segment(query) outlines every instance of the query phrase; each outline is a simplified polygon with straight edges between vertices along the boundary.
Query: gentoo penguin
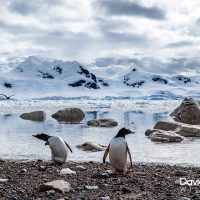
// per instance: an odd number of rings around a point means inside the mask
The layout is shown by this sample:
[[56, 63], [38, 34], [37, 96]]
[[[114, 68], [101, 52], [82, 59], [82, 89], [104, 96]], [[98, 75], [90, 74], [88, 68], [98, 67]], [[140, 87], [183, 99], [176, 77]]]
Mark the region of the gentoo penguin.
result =
[[70, 147], [62, 138], [55, 136], [50, 136], [46, 134], [42, 133], [41, 134], [33, 135], [35, 137], [42, 140], [46, 141], [45, 145], [49, 145], [49, 146], [51, 150], [52, 161], [58, 164], [63, 164], [67, 159], [68, 152], [67, 147], [72, 152], [71, 148]]
[[109, 152], [109, 158], [113, 173], [114, 172], [118, 172], [122, 174], [125, 174], [127, 170], [127, 152], [129, 155], [130, 162], [132, 168], [132, 160], [129, 148], [128, 149], [128, 145], [125, 139], [125, 136], [129, 134], [134, 133], [128, 129], [124, 128], [121, 129], [120, 129], [116, 136], [112, 139], [109, 145], [105, 151], [103, 158], [103, 163], [105, 163], [107, 155], [108, 155]]

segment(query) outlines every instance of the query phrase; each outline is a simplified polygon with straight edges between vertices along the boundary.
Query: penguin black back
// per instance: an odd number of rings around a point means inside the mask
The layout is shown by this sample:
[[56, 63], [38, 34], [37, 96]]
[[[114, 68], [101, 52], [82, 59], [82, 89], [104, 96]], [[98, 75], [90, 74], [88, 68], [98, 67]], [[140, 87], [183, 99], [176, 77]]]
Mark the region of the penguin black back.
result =
[[129, 134], [133, 133], [135, 132], [130, 131], [130, 129], [129, 129], [124, 128], [120, 129], [116, 136], [115, 137], [115, 138], [120, 137], [126, 138], [124, 137]]
[[42, 134], [32, 135], [32, 136], [37, 138], [41, 140], [48, 141], [49, 138], [53, 136], [46, 135], [48, 134], [40, 133]]

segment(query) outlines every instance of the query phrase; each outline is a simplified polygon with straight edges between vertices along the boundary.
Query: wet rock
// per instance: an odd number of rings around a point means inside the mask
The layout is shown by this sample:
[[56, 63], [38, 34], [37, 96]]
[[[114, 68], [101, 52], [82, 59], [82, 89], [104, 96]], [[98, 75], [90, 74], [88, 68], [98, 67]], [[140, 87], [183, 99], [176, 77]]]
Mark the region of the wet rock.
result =
[[179, 122], [190, 124], [200, 124], [200, 102], [195, 100], [192, 98], [185, 98], [182, 102], [180, 106], [174, 110], [170, 115], [175, 118], [173, 119]]
[[77, 108], [65, 108], [67, 109], [60, 110], [53, 114], [52, 117], [59, 121], [61, 121], [69, 123], [80, 123], [83, 119], [85, 116], [84, 112], [81, 109]]
[[40, 186], [40, 191], [44, 191], [53, 190], [64, 193], [65, 192], [70, 192], [72, 190], [71, 186], [68, 182], [61, 180], [55, 180], [50, 182], [44, 183], [44, 184]]
[[151, 141], [156, 142], [181, 142], [184, 138], [176, 133], [177, 132], [169, 131], [157, 130], [153, 129], [155, 130], [151, 135], [150, 133], [149, 139], [150, 137]]
[[91, 120], [87, 122], [88, 127], [89, 126], [98, 127], [113, 127], [118, 126], [118, 122], [117, 122], [113, 119], [94, 119], [96, 120]]
[[21, 118], [25, 120], [38, 121], [44, 121], [46, 118], [46, 113], [43, 111], [33, 111], [35, 112], [25, 113], [21, 114], [20, 117]]
[[77, 149], [78, 148], [85, 151], [93, 151], [94, 152], [101, 151], [105, 150], [106, 146], [92, 142], [86, 142], [80, 145], [77, 145]]
[[68, 168], [65, 168], [61, 169], [59, 173], [61, 176], [64, 175], [76, 174], [76, 172]]

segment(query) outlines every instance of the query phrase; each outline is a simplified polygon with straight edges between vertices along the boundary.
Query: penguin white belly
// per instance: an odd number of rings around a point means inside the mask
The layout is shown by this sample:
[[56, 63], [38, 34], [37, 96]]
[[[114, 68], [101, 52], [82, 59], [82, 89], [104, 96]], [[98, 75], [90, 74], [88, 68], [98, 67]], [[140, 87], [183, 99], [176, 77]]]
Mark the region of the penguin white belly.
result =
[[117, 171], [126, 172], [127, 168], [127, 145], [126, 140], [122, 137], [116, 137], [118, 138], [113, 138], [110, 143], [109, 151], [109, 155], [110, 163], [113, 169]]
[[59, 137], [50, 137], [48, 140], [51, 151], [52, 159], [53, 161], [59, 163], [63, 163], [65, 162], [67, 158], [68, 152], [67, 148], [63, 140]]

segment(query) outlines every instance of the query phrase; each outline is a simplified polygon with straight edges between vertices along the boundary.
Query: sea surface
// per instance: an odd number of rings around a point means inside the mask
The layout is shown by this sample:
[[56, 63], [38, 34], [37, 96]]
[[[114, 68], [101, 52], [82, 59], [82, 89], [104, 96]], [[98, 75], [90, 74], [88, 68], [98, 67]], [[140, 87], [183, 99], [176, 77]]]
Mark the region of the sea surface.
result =
[[[200, 166], [200, 139], [192, 138], [194, 139], [186, 139], [180, 143], [153, 143], [144, 134], [145, 130], [154, 126], [157, 121], [164, 120], [173, 120], [170, 116], [170, 109], [166, 107], [166, 109], [156, 111], [154, 110], [144, 111], [140, 110], [124, 111], [117, 111], [93, 110], [87, 111], [85, 119], [79, 124], [70, 124], [60, 123], [51, 117], [52, 111], [47, 111], [47, 119], [43, 122], [35, 122], [21, 119], [18, 114], [14, 113], [10, 114], [0, 114], [0, 159], [29, 160], [33, 160], [40, 159], [49, 160], [51, 159], [51, 155], [49, 147], [44, 145], [44, 141], [39, 140], [31, 135], [38, 133], [45, 133], [50, 135], [59, 136], [66, 140], [73, 150], [73, 153], [69, 153], [69, 160], [76, 161], [97, 161], [102, 162], [103, 152], [88, 152], [77, 149], [76, 146], [87, 141], [92, 141], [104, 145], [108, 145], [110, 141], [116, 134], [120, 128], [125, 127], [135, 131], [135, 134], [128, 135], [126, 138], [132, 155], [133, 162], [154, 162], [161, 163], [195, 165]], [[96, 128], [87, 126], [87, 121], [91, 119], [97, 119], [99, 118], [112, 118], [119, 122], [119, 126], [112, 128]]]

